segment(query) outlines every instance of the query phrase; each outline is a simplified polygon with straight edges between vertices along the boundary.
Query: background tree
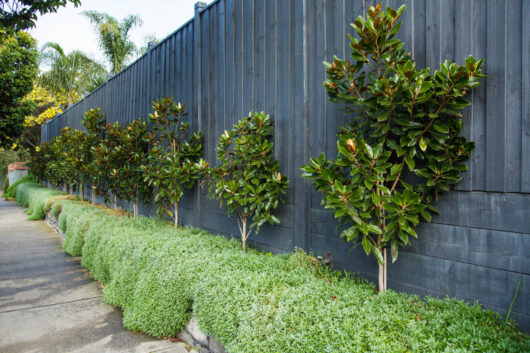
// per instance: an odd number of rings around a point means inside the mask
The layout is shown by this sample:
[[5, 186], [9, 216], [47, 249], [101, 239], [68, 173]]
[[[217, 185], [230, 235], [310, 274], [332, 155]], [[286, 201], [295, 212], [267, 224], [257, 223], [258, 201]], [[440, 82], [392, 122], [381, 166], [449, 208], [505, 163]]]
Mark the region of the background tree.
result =
[[468, 168], [464, 165], [475, 145], [460, 135], [463, 125], [461, 110], [470, 104], [463, 96], [479, 83], [482, 63], [469, 56], [463, 67], [445, 60], [439, 71], [430, 74], [429, 68], [418, 71], [410, 55], [403, 48], [404, 44], [395, 37], [401, 24], [397, 22], [405, 9], [405, 5], [396, 10], [387, 7], [384, 13], [379, 5], [370, 9], [366, 18], [359, 17], [352, 25], [359, 38], [350, 37], [353, 62], [334, 57], [333, 63], [326, 63], [327, 79], [324, 83], [330, 101], [343, 104], [354, 117], [350, 124], [342, 128], [338, 135], [338, 154], [336, 159], [328, 159], [322, 154], [303, 167], [303, 176], [314, 181], [315, 188], [324, 193], [322, 204], [333, 212], [345, 229], [340, 236], [346, 241], [360, 241], [367, 255], [373, 252], [379, 263], [379, 288], [382, 293], [387, 289], [387, 248], [390, 247], [392, 262], [397, 260], [399, 247], [410, 243], [410, 237], [418, 237], [415, 229], [421, 217], [430, 222], [432, 212], [437, 212], [432, 203], [452, 185], [461, 180], [460, 174]]
[[15, 150], [10, 148], [6, 149], [0, 147], [0, 183], [2, 184], [4, 191], [7, 191], [7, 186], [9, 186], [9, 182], [7, 177], [8, 169], [8, 165], [15, 162], [20, 161], [26, 161], [30, 160], [30, 154], [28, 150], [23, 148], [18, 148]]
[[0, 30], [0, 143], [0, 147], [10, 147], [16, 139], [20, 137], [24, 129], [24, 118], [33, 111], [33, 106], [31, 100], [24, 99], [31, 90], [33, 86], [33, 82], [37, 76], [38, 70], [38, 53], [35, 40], [24, 32], [17, 32], [11, 35], [7, 36], [3, 30]]
[[142, 19], [137, 15], [129, 15], [120, 21], [113, 17], [105, 13], [101, 13], [96, 11], [86, 11], [82, 13], [90, 20], [90, 22], [94, 25], [99, 37], [99, 43], [104, 55], [109, 62], [111, 68], [110, 73], [115, 74], [120, 72], [136, 54], [136, 45], [129, 38], [129, 32], [133, 27], [142, 25]]
[[103, 66], [93, 60], [80, 51], [73, 51], [66, 55], [59, 44], [49, 42], [43, 46], [41, 55], [43, 62], [50, 65], [50, 70], [41, 74], [38, 82], [45, 88], [54, 93], [59, 94], [66, 94], [68, 101], [68, 105], [73, 104], [83, 96], [86, 92], [90, 92], [104, 83], [107, 77], [107, 73]]
[[41, 131], [41, 126], [54, 118], [57, 114], [61, 114], [68, 105], [68, 98], [66, 94], [61, 92], [58, 93], [50, 91], [40, 85], [36, 84], [31, 92], [25, 98], [33, 102], [34, 110], [30, 115], [26, 115], [24, 121], [24, 130], [20, 139], [16, 141], [18, 145], [33, 151], [40, 145]]
[[161, 217], [166, 214], [173, 219], [175, 228], [178, 224], [178, 206], [185, 189], [191, 189], [200, 176], [196, 164], [199, 160], [202, 153], [202, 132], [189, 134], [190, 123], [181, 122], [185, 114], [185, 105], [174, 103], [171, 98], [163, 98], [153, 101], [154, 112], [149, 115], [149, 121], [152, 125], [154, 130], [152, 134], [153, 140], [148, 159], [148, 164], [144, 167], [145, 173], [145, 180], [154, 190], [154, 199], [157, 204], [157, 214]]
[[59, 7], [64, 7], [70, 2], [76, 7], [80, 5], [81, 1], [79, 0], [2, 0], [0, 3], [0, 26], [11, 32], [22, 30], [24, 30], [35, 27], [35, 22], [37, 19], [37, 14], [42, 15], [52, 12], [56, 12]]
[[139, 48], [137, 49], [136, 56], [139, 57], [143, 55], [147, 52], [149, 48], [149, 44], [151, 43], [155, 44], [161, 41], [157, 38], [155, 33], [153, 33], [145, 36], [144, 37], [143, 45]]
[[[279, 162], [272, 159], [273, 144], [270, 140], [273, 134], [272, 122], [269, 116], [262, 113], [252, 113], [235, 124], [231, 131], [226, 131], [220, 138], [216, 148], [219, 167], [208, 169], [208, 175], [211, 181], [210, 188], [210, 197], [220, 199], [221, 206], [226, 205], [229, 215], [235, 212], [242, 240], [243, 250], [246, 250], [246, 242], [254, 227], [258, 233], [263, 223], [279, 224], [280, 220], [271, 213], [279, 206], [279, 200], [283, 201], [281, 197], [289, 185], [288, 180], [285, 176], [281, 177]], [[247, 225], [249, 220], [253, 223]]]
[[29, 159], [28, 168], [29, 172], [33, 174], [38, 182], [49, 181], [52, 179], [48, 174], [50, 172], [48, 169], [48, 164], [51, 162], [52, 156], [50, 147], [51, 141], [49, 142], [45, 142], [39, 145]]

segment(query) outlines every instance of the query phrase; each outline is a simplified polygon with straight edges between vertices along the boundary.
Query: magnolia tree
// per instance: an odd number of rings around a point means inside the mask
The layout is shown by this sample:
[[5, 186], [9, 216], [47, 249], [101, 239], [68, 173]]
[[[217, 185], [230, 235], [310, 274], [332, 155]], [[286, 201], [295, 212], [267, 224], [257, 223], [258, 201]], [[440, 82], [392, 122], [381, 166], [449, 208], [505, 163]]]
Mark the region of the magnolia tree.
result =
[[113, 208], [117, 209], [117, 199], [120, 194], [120, 190], [121, 179], [119, 171], [124, 159], [121, 149], [120, 141], [123, 127], [117, 123], [105, 125], [104, 133], [106, 138], [101, 140], [98, 146], [93, 147], [92, 151], [94, 158], [92, 172], [98, 174], [95, 177], [103, 186], [101, 190], [106, 202], [109, 201], [108, 192], [110, 191], [113, 196]]
[[95, 151], [102, 142], [104, 138], [105, 121], [105, 117], [101, 112], [99, 108], [91, 109], [85, 113], [82, 123], [87, 130], [86, 139], [86, 143], [83, 147], [87, 155], [87, 160], [85, 167], [87, 172], [88, 180], [91, 184], [92, 192], [91, 202], [95, 205], [96, 199], [96, 195], [104, 195], [102, 189], [105, 185], [105, 179], [100, 171]]
[[73, 131], [69, 126], [60, 130], [60, 134], [54, 140], [52, 147], [55, 158], [50, 164], [50, 167], [57, 178], [54, 178], [63, 184], [63, 191], [67, 193], [69, 185], [70, 194], [73, 194], [73, 185], [75, 182], [75, 174], [72, 168], [71, 161], [69, 155], [72, 145]]
[[340, 129], [337, 142], [338, 152], [336, 159], [329, 159], [323, 154], [303, 166], [303, 176], [313, 181], [315, 188], [324, 194], [322, 204], [331, 211], [344, 227], [341, 236], [347, 242], [360, 242], [367, 254], [373, 253], [379, 264], [379, 288], [381, 293], [387, 289], [387, 250], [389, 247], [393, 263], [398, 257], [398, 248], [410, 243], [410, 237], [417, 237], [416, 228], [421, 218], [431, 221], [431, 212], [437, 212], [432, 203], [453, 185], [461, 180], [461, 173], [467, 170], [465, 163], [474, 147], [474, 143], [460, 135], [463, 125], [462, 109], [470, 104], [463, 96], [479, 84], [482, 62], [470, 56], [462, 66], [446, 61], [432, 74], [429, 69], [417, 69], [410, 55], [403, 48], [404, 44], [395, 37], [401, 24], [397, 22], [404, 10], [405, 5], [396, 10], [388, 8], [383, 13], [380, 5], [370, 8], [367, 18], [359, 17], [352, 25], [359, 38], [350, 37], [351, 61], [334, 58], [333, 63], [325, 63], [328, 79], [324, 82], [330, 101], [345, 105], [354, 118], [348, 125]]
[[[226, 131], [220, 138], [216, 149], [219, 167], [206, 169], [208, 176], [211, 181], [209, 189], [211, 198], [215, 197], [220, 200], [221, 206], [225, 205], [229, 215], [235, 212], [244, 250], [246, 249], [246, 242], [254, 227], [257, 233], [265, 222], [272, 224], [279, 224], [280, 220], [271, 213], [278, 207], [289, 184], [287, 178], [281, 175], [279, 163], [272, 158], [273, 144], [270, 140], [273, 134], [273, 126], [270, 117], [263, 112], [261, 113], [252, 113], [235, 124], [231, 131]], [[205, 162], [201, 161], [201, 168], [207, 167]]]
[[192, 188], [200, 176], [200, 172], [196, 165], [200, 158], [203, 146], [202, 139], [202, 132], [190, 133], [190, 124], [182, 121], [185, 114], [185, 105], [173, 102], [172, 98], [164, 98], [153, 101], [153, 113], [149, 115], [149, 122], [153, 126], [152, 139], [152, 146], [146, 164], [143, 169], [145, 173], [145, 180], [154, 190], [154, 199], [157, 204], [157, 214], [161, 217], [166, 214], [173, 219], [175, 228], [178, 224], [178, 211], [179, 203], [185, 189]]
[[75, 186], [79, 193], [79, 198], [83, 201], [83, 185], [88, 179], [88, 169], [87, 167], [89, 150], [87, 136], [83, 131], [77, 130], [71, 130], [66, 149], [65, 159], [66, 164], [70, 170], [70, 176], [69, 176], [71, 188]]
[[133, 211], [134, 217], [138, 217], [138, 207], [140, 195], [146, 200], [149, 196], [150, 189], [144, 179], [142, 168], [147, 162], [150, 138], [146, 122], [139, 119], [135, 119], [125, 128], [121, 129], [119, 139], [120, 148], [116, 150], [117, 157], [121, 162], [117, 170], [117, 174], [120, 180], [119, 189], [120, 194], [124, 199], [133, 204]]

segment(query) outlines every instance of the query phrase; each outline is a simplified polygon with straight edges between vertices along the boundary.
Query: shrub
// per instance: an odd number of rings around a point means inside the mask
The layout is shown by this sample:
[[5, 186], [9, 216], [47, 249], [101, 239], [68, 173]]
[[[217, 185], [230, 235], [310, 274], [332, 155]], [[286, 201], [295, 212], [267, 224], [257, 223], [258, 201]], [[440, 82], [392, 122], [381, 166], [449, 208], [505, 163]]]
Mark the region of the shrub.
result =
[[30, 174], [28, 174], [23, 177], [8, 187], [5, 196], [6, 199], [11, 199], [15, 198], [16, 194], [16, 189], [20, 184], [24, 183], [35, 182], [35, 178]]
[[[496, 313], [482, 310], [478, 304], [471, 306], [459, 300], [429, 298], [424, 301], [417, 297], [388, 290], [386, 296], [377, 295], [373, 285], [348, 276], [341, 277], [319, 268], [319, 263], [299, 251], [292, 255], [271, 256], [254, 250], [240, 251], [240, 243], [196, 229], [175, 228], [163, 221], [141, 217], [129, 218], [79, 202], [63, 201], [61, 214], [67, 222], [67, 229], [76, 222], [77, 231], [66, 236], [82, 236], [82, 262], [104, 286], [103, 300], [121, 308], [126, 328], [160, 337], [171, 336], [178, 332], [193, 313], [202, 331], [215, 336], [231, 353], [266, 352], [445, 352], [483, 351], [488, 352], [521, 352], [530, 350], [530, 338], [513, 328], [513, 323], [505, 324]], [[32, 188], [32, 193], [47, 193], [45, 188]], [[78, 218], [90, 219], [88, 228]]]
[[[107, 212], [97, 208], [88, 206], [87, 204], [80, 204], [76, 203], [76, 207], [72, 207], [68, 212], [61, 212], [60, 223], [61, 229], [65, 232], [66, 236], [63, 246], [64, 250], [69, 254], [73, 256], [80, 256], [82, 253], [82, 248], [84, 244], [84, 236], [94, 222], [95, 217], [103, 217]], [[74, 201], [66, 201], [61, 203], [61, 209], [68, 209], [69, 202], [76, 202]]]
[[46, 188], [39, 184], [35, 183], [21, 183], [16, 189], [16, 199], [18, 204], [24, 207], [28, 207], [29, 208], [25, 211], [29, 216], [28, 220], [40, 220], [45, 218], [46, 214], [50, 209], [53, 202], [63, 199], [76, 199], [73, 196], [67, 195], [60, 191]]

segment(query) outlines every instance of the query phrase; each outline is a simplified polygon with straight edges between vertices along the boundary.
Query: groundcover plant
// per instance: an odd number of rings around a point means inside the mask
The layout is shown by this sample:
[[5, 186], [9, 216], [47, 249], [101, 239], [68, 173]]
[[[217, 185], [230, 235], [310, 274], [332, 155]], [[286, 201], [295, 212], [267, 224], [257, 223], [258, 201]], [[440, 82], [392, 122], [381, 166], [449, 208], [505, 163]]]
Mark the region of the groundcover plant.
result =
[[516, 329], [513, 322], [506, 323], [494, 312], [484, 310], [477, 304], [471, 305], [455, 299], [420, 298], [390, 290], [383, 296], [377, 294], [373, 285], [348, 274], [342, 276], [321, 267], [316, 259], [300, 251], [283, 255], [272, 255], [251, 250], [241, 251], [241, 243], [191, 228], [176, 228], [164, 221], [143, 217], [133, 218], [107, 208], [73, 200], [61, 200], [66, 195], [32, 183], [17, 187], [17, 200], [41, 215], [50, 210], [60, 217], [60, 225], [67, 233], [65, 249], [74, 255], [82, 255], [82, 265], [89, 269], [93, 277], [104, 285], [103, 300], [122, 309], [125, 328], [160, 337], [174, 336], [183, 327], [193, 313], [202, 331], [216, 337], [231, 353], [266, 352], [462, 352], [524, 352], [530, 350], [530, 338]]

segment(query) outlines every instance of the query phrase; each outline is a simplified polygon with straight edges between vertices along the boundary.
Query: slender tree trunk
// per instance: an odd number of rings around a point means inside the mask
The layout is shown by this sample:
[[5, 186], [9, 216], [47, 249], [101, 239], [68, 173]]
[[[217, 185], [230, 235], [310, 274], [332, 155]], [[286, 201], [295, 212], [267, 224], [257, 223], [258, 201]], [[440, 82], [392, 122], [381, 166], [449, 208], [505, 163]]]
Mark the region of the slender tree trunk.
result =
[[117, 209], [117, 198], [116, 194], [113, 194], [113, 197], [114, 209]]
[[134, 201], [133, 202], [133, 214], [136, 219], [138, 216], [138, 212], [139, 196], [139, 192], [137, 188], [136, 190], [136, 197]]
[[243, 251], [246, 251], [246, 247], [247, 233], [246, 229], [247, 227], [247, 219], [245, 216], [242, 221], [242, 230], [243, 228], [242, 235], [242, 241]]
[[63, 182], [63, 192], [66, 193], [67, 193], [67, 184]]
[[178, 202], [175, 202], [174, 205], [174, 226], [177, 227], [178, 225]]
[[79, 187], [79, 196], [81, 201], [85, 200], [84, 199], [84, 195], [83, 184], [81, 183]]
[[378, 281], [379, 293], [383, 294], [385, 290], [384, 285], [384, 265], [382, 265], [378, 263]]
[[72, 195], [73, 195], [73, 186], [71, 183], [69, 186], [69, 194]]
[[[378, 261], [378, 281], [379, 293], [382, 294], [386, 291], [386, 259], [384, 256], [384, 264], [380, 264]], [[382, 235], [378, 235], [377, 240], [377, 242], [378, 248], [381, 253], [382, 254], [386, 254], [385, 249], [383, 249], [381, 245], [380, 246], [382, 239]]]
[[385, 292], [387, 289], [387, 263], [388, 265], [387, 258], [387, 249], [385, 246], [384, 251], [384, 286]]
[[95, 204], [96, 202], [96, 188], [93, 184], [92, 187], [92, 192], [91, 194], [92, 198], [91, 202], [92, 200], [92, 204]]

